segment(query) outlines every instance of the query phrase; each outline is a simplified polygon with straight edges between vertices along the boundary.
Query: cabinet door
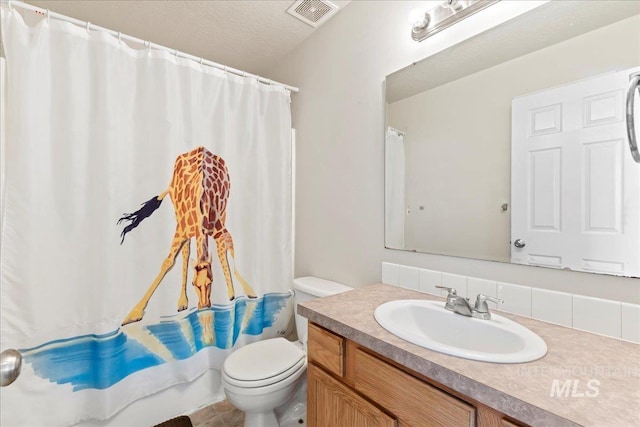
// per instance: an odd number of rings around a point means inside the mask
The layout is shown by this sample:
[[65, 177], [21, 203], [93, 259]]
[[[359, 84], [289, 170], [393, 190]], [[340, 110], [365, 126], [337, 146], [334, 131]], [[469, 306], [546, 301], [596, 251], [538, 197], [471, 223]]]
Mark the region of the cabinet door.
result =
[[341, 377], [344, 375], [344, 355], [345, 339], [310, 322], [308, 328], [308, 356], [310, 360], [322, 367], [327, 371]]
[[368, 401], [330, 376], [311, 362], [308, 366], [308, 397], [307, 414], [309, 427], [393, 427], [397, 426], [396, 420], [385, 413]]
[[475, 427], [476, 410], [473, 406], [412, 376], [381, 360], [357, 348], [354, 353], [353, 372], [354, 388], [361, 393], [394, 414], [401, 421], [402, 425], [426, 427]]

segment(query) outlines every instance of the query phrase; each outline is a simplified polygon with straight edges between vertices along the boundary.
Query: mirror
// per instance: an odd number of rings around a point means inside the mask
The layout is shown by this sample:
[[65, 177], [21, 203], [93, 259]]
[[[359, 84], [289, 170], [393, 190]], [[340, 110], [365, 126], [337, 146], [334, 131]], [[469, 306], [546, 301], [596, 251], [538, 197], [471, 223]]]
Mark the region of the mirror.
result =
[[[640, 277], [640, 164], [633, 161], [626, 136], [625, 108], [630, 75], [640, 70], [640, 1], [553, 1], [386, 77], [385, 176], [385, 244], [386, 248], [634, 277]], [[638, 112], [638, 92], [633, 90], [635, 106]], [[640, 125], [640, 114], [636, 114], [636, 134]]]

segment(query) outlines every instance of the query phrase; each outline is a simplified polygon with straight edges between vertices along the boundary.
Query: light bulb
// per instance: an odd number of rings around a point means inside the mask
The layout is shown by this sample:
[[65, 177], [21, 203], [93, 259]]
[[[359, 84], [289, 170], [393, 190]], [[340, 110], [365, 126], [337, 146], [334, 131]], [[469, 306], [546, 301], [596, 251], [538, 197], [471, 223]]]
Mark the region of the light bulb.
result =
[[409, 13], [408, 20], [409, 24], [413, 27], [421, 27], [426, 26], [426, 19], [425, 15], [426, 15], [425, 11], [419, 8], [415, 8]]
[[445, 0], [442, 5], [444, 7], [450, 9], [453, 13], [460, 11], [464, 6], [460, 0]]

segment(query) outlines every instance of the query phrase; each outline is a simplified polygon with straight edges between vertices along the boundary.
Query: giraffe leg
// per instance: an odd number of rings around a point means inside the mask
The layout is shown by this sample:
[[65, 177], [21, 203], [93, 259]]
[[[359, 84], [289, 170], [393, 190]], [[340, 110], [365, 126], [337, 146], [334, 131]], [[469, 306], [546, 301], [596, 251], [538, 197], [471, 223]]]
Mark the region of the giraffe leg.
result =
[[190, 245], [188, 240], [182, 247], [181, 251], [182, 253], [183, 261], [182, 282], [181, 293], [179, 298], [178, 303], [177, 311], [181, 311], [185, 310], [188, 306], [188, 300], [186, 291], [187, 285], [188, 272], [190, 251]]
[[215, 239], [217, 247], [217, 254], [224, 273], [225, 279], [227, 286], [228, 296], [230, 301], [235, 300], [235, 294], [229, 266], [227, 257], [227, 253], [226, 242], [224, 237], [224, 233], [218, 235]]
[[182, 247], [187, 240], [186, 240], [176, 234], [173, 240], [169, 254], [162, 263], [160, 271], [156, 278], [143, 297], [124, 320], [122, 324], [123, 325], [141, 320], [144, 315], [144, 311], [151, 297], [168, 271], [172, 268], [175, 262], [175, 258]]
[[195, 233], [197, 252], [199, 262], [195, 269], [196, 271], [194, 277], [193, 284], [199, 299], [198, 309], [207, 308], [211, 306], [210, 298], [212, 282], [212, 272], [208, 246], [208, 235], [201, 231]]
[[[232, 258], [234, 261], [234, 274], [242, 286], [244, 291], [245, 295], [250, 298], [257, 298], [255, 291], [253, 289], [240, 274], [235, 265], [235, 252], [232, 238], [230, 233], [225, 228], [222, 233], [221, 237], [224, 241], [225, 248], [230, 252]], [[225, 261], [226, 259], [226, 253], [225, 255]], [[228, 262], [227, 265], [228, 268]]]

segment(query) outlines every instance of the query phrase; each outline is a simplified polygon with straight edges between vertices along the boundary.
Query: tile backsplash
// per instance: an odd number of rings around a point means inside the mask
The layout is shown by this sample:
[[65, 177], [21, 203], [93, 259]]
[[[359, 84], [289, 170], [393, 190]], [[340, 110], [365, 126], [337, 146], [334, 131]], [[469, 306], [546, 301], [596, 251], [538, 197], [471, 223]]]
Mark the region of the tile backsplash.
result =
[[565, 293], [536, 288], [532, 288], [532, 313], [531, 317], [540, 320], [568, 327], [572, 327], [572, 294]]
[[640, 305], [602, 299], [500, 282], [390, 263], [382, 262], [382, 282], [442, 297], [446, 296], [447, 292], [436, 288], [437, 285], [456, 288], [458, 295], [472, 299], [479, 293], [504, 299], [504, 303], [498, 307], [493, 303], [489, 303], [492, 308], [560, 325], [633, 342], [640, 343]]

